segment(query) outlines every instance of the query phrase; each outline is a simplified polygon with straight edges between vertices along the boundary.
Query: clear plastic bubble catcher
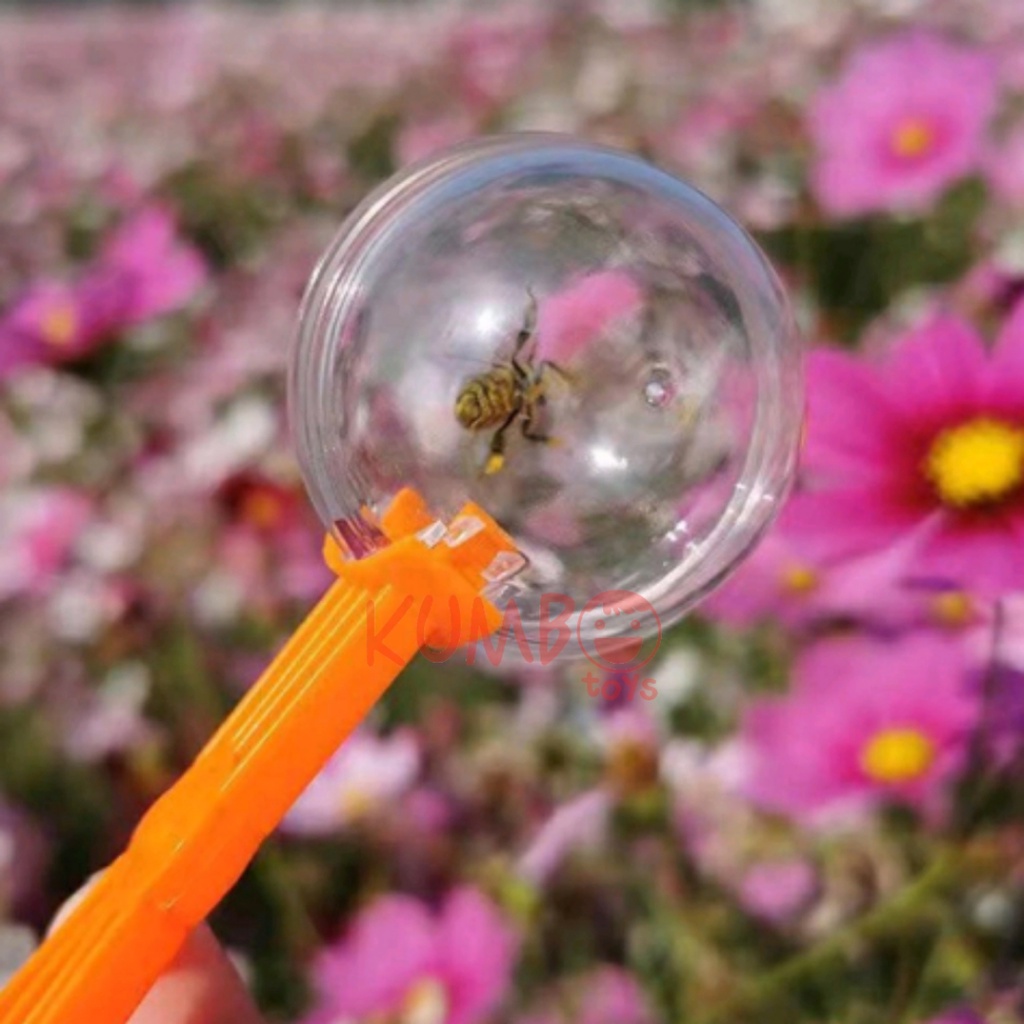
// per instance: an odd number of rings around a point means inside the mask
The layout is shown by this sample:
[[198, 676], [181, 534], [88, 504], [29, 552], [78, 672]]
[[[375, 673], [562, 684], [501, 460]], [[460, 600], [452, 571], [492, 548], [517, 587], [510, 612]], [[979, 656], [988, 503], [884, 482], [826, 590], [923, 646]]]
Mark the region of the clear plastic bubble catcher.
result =
[[634, 668], [646, 657], [633, 634], [659, 632], [734, 567], [770, 522], [787, 488], [794, 464], [803, 404], [798, 346], [780, 286], [753, 242], [722, 211], [693, 189], [632, 156], [558, 136], [520, 135], [476, 142], [414, 167], [368, 198], [346, 223], [312, 279], [301, 314], [291, 384], [291, 413], [310, 494], [330, 532], [325, 554], [338, 577], [188, 769], [144, 815], [129, 845], [0, 993], [0, 1024], [123, 1024], [317, 773], [421, 648], [463, 644], [503, 630], [543, 656], [547, 608], [576, 628], [565, 654], [626, 650]]
[[[736, 564], [769, 524], [786, 491], [793, 468], [803, 406], [799, 348], [787, 304], [772, 269], [744, 231], [700, 192], [636, 157], [563, 136], [531, 133], [478, 140], [414, 166], [373, 193], [348, 220], [322, 260], [305, 298], [291, 384], [291, 416], [310, 495], [323, 520], [352, 558], [361, 558], [386, 543], [378, 523], [397, 494], [411, 485], [443, 523], [469, 500], [485, 508], [515, 540], [520, 556], [487, 593], [502, 609], [514, 602], [526, 639], [535, 644], [555, 594], [582, 610], [594, 596], [612, 589], [634, 593], [654, 605], [663, 626], [673, 623]], [[616, 626], [597, 616], [580, 624], [584, 636]]]

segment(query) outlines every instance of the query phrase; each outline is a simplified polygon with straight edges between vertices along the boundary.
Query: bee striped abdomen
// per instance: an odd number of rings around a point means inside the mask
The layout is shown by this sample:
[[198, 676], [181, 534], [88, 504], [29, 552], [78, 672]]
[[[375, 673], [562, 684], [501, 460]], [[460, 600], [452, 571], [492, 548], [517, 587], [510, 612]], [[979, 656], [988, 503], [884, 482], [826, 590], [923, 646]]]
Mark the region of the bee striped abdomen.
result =
[[475, 377], [466, 383], [458, 395], [455, 409], [458, 420], [468, 430], [481, 430], [498, 426], [521, 407], [523, 397], [521, 385], [514, 371], [509, 367], [500, 366], [486, 374]]

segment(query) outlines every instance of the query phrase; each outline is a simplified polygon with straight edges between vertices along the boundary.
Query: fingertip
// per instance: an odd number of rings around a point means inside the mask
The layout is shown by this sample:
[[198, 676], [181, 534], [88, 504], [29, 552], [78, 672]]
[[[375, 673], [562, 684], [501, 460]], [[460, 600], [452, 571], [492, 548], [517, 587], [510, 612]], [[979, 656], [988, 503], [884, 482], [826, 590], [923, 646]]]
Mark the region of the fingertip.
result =
[[62, 924], [66, 921], [69, 916], [82, 901], [86, 895], [96, 884], [105, 872], [101, 870], [90, 876], [85, 883], [58, 908], [45, 934], [47, 938]]
[[[155, 984], [131, 1018], [129, 1024], [262, 1024], [260, 1016], [241, 977], [207, 925], [202, 924], [192, 932], [170, 966]], [[64, 922], [103, 875], [102, 871], [95, 874], [59, 908], [47, 932], [48, 937]]]
[[260, 1017], [249, 993], [237, 970], [208, 927], [203, 923], [192, 933], [170, 967], [154, 986], [131, 1018], [129, 1024], [261, 1024]]

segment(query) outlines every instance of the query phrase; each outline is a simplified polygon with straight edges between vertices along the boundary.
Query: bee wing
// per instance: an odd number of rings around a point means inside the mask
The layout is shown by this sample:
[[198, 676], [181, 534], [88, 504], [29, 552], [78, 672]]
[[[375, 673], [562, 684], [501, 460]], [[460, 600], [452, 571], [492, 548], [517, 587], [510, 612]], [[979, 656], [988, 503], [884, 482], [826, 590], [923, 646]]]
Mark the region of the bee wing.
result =
[[464, 365], [487, 369], [493, 368], [496, 364], [495, 359], [483, 357], [453, 350], [445, 350], [442, 354], [445, 361], [464, 364]]

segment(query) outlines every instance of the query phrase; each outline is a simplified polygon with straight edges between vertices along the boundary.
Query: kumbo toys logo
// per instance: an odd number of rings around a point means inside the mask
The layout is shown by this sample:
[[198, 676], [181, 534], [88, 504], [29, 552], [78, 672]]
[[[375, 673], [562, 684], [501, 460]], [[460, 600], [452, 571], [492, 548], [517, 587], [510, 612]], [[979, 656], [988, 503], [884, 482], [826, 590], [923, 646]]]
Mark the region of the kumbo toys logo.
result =
[[600, 593], [586, 605], [577, 622], [577, 641], [583, 654], [600, 672], [588, 671], [584, 681], [591, 696], [611, 702], [623, 699], [630, 701], [637, 696], [648, 701], [656, 696], [656, 682], [643, 671], [654, 658], [661, 644], [662, 630], [660, 620], [654, 607], [647, 599], [631, 591], [611, 590]]
[[[472, 605], [470, 630], [482, 639], [464, 648], [433, 649], [427, 646], [427, 625], [434, 605], [430, 597], [417, 604], [411, 597], [385, 622], [376, 622], [373, 603], [367, 605], [367, 661], [371, 666], [378, 657], [403, 665], [400, 655], [388, 646], [389, 635], [404, 615], [416, 615], [423, 656], [436, 663], [444, 663], [460, 652], [470, 666], [483, 657], [495, 668], [512, 656], [518, 664], [549, 664], [560, 655], [582, 653], [601, 673], [600, 680], [591, 670], [585, 679], [592, 696], [613, 700], [618, 695], [593, 689], [592, 683], [610, 691], [616, 687], [630, 698], [638, 692], [649, 700], [654, 694], [653, 680], [644, 677], [644, 670], [660, 648], [662, 629], [656, 610], [646, 598], [631, 591], [614, 589], [599, 593], [578, 612], [571, 597], [560, 593], [545, 593], [540, 600], [539, 643], [531, 644], [524, 630], [518, 606], [512, 598], [504, 608], [502, 628], [493, 634], [484, 628], [485, 610], [483, 599]], [[449, 613], [457, 617], [460, 608], [453, 601]], [[573, 643], [579, 651], [566, 650]]]

